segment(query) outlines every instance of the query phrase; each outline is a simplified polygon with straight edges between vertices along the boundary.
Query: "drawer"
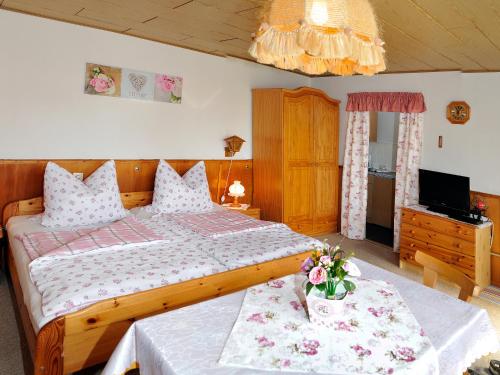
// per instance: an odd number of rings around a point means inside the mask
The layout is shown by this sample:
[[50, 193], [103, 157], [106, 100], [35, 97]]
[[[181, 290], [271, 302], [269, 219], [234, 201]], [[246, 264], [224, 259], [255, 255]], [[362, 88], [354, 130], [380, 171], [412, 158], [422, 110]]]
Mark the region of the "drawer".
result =
[[475, 256], [475, 244], [471, 242], [455, 237], [431, 230], [426, 229], [421, 227], [417, 227], [404, 222], [401, 227], [401, 236], [419, 240], [425, 242], [429, 242], [440, 247], [470, 256]]
[[289, 226], [292, 230], [299, 233], [308, 235], [314, 233], [313, 226], [313, 224], [309, 222], [285, 222], [285, 224]]
[[408, 238], [403, 236], [400, 243], [402, 247], [415, 251], [421, 251], [439, 259], [445, 262], [453, 265], [465, 271], [475, 273], [475, 258], [459, 253], [443, 249], [435, 245], [414, 239]]
[[[420, 267], [421, 267], [421, 265], [415, 261], [415, 256], [416, 250], [409, 248], [401, 246], [400, 251], [400, 260], [416, 265]], [[452, 266], [457, 268], [457, 271], [458, 270], [474, 280], [475, 278], [475, 272], [471, 270], [460, 267], [453, 264], [452, 265]], [[445, 261], [445, 260], [440, 258], [437, 253], [435, 253], [425, 252], [430, 255], [442, 260]]]
[[461, 238], [470, 242], [475, 242], [475, 227], [466, 224], [462, 224], [447, 218], [442, 218], [421, 213], [407, 209], [402, 209], [402, 222], [410, 224], [414, 226], [435, 231], [455, 237]]

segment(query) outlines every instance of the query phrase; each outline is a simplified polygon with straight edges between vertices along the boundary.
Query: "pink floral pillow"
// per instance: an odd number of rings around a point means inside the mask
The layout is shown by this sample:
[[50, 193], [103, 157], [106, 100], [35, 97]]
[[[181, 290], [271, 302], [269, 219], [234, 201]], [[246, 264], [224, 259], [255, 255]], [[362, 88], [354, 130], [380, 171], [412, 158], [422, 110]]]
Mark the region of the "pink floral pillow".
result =
[[44, 178], [44, 201], [45, 211], [42, 216], [42, 225], [49, 227], [81, 226], [101, 224], [121, 219], [128, 215], [123, 206], [118, 186], [114, 161], [110, 159], [82, 182], [65, 169], [52, 162], [47, 163]]
[[152, 205], [154, 211], [166, 213], [195, 212], [207, 211], [213, 209], [213, 203], [210, 195], [204, 162], [200, 161], [181, 177], [169, 164], [160, 159], [156, 174], [154, 191]]

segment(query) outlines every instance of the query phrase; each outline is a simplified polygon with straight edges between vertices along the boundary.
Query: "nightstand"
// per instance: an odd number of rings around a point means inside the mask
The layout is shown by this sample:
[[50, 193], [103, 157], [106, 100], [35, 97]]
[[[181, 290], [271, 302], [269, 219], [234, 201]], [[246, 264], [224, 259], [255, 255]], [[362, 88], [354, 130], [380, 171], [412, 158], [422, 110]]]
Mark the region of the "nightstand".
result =
[[260, 220], [260, 208], [252, 207], [250, 207], [245, 210], [241, 209], [227, 208], [226, 209], [234, 210], [234, 211], [239, 213], [244, 214], [253, 218]]

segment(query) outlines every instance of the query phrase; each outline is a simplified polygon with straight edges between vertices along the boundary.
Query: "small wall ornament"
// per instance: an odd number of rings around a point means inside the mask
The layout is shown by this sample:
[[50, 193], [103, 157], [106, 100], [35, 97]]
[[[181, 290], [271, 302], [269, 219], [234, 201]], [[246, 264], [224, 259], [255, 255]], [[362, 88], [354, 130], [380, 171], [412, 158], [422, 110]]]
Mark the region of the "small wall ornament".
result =
[[471, 113], [470, 106], [464, 101], [452, 101], [447, 107], [447, 118], [450, 123], [464, 125], [470, 118], [470, 111]]

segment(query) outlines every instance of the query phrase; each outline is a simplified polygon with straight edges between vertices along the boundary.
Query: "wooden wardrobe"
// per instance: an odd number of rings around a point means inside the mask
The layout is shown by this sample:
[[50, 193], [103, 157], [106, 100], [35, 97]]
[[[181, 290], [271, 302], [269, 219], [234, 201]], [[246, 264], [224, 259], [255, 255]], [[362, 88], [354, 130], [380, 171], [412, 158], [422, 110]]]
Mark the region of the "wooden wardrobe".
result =
[[310, 235], [337, 232], [338, 195], [338, 143], [339, 101], [330, 98], [320, 90], [309, 88], [300, 88], [295, 90], [279, 89], [253, 89], [253, 160], [254, 186], [253, 205], [261, 209], [262, 219], [287, 223], [293, 230]]

